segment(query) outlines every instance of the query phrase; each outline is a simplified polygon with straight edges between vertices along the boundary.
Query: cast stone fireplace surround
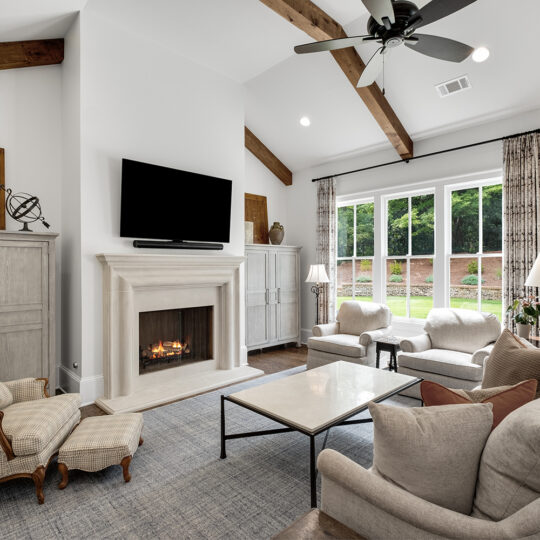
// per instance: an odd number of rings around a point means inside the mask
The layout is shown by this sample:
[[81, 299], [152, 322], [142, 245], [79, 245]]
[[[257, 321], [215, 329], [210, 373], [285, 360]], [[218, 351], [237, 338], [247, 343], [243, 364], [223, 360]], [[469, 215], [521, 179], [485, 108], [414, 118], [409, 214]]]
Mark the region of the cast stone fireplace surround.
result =
[[[108, 413], [127, 412], [144, 409], [263, 374], [260, 370], [248, 366], [244, 335], [242, 273], [243, 257], [198, 255], [101, 254], [97, 256], [103, 266], [103, 366], [105, 395], [95, 402]], [[213, 305], [214, 359], [146, 374], [139, 375], [139, 312]]]

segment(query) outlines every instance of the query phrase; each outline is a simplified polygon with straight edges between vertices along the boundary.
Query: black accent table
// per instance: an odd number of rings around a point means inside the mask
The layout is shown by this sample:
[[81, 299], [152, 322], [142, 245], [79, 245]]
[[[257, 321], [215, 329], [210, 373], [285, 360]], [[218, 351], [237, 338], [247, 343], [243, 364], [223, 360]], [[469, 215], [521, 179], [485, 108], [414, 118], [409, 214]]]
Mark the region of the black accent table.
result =
[[400, 351], [400, 338], [393, 336], [384, 336], [376, 339], [376, 367], [379, 368], [380, 366], [380, 355], [381, 351], [390, 352], [390, 361], [388, 366], [388, 370], [397, 372], [397, 352]]

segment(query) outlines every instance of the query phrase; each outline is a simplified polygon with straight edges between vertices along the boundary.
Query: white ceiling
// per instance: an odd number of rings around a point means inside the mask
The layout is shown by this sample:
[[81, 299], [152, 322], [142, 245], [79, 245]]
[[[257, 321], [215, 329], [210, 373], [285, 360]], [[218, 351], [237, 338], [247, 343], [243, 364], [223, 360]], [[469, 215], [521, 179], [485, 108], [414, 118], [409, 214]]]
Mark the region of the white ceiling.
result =
[[[104, 5], [108, 13], [123, 21], [125, 26], [233, 79], [246, 86], [246, 123], [291, 169], [296, 170], [379, 145], [389, 145], [386, 138], [329, 53], [298, 56], [293, 53], [293, 45], [313, 41], [309, 37], [257, 0], [0, 0], [0, 36], [2, 41], [58, 37], [64, 35], [76, 13], [86, 5]], [[537, 56], [540, 46], [540, 34], [537, 30], [537, 22], [540, 18], [540, 2], [536, 0], [519, 0], [520, 13], [526, 14], [509, 27], [508, 19], [513, 16], [509, 0], [478, 0], [474, 4], [443, 20], [428, 26], [420, 31], [460, 40], [475, 46], [486, 45], [491, 51], [491, 57], [484, 64], [476, 64], [470, 59], [458, 64], [435, 60], [402, 47], [393, 51], [386, 61], [385, 84], [387, 98], [413, 139], [452, 130], [465, 124], [482, 123], [494, 117], [540, 107], [540, 73]], [[313, 0], [343, 25], [349, 35], [365, 34], [368, 15], [361, 0]], [[436, 84], [467, 73], [474, 87], [470, 90], [444, 99], [439, 98], [434, 88]], [[366, 62], [372, 54], [373, 44], [356, 48]], [[302, 128], [297, 121], [304, 114], [313, 120], [310, 128]], [[418, 0], [419, 7], [429, 0]]]

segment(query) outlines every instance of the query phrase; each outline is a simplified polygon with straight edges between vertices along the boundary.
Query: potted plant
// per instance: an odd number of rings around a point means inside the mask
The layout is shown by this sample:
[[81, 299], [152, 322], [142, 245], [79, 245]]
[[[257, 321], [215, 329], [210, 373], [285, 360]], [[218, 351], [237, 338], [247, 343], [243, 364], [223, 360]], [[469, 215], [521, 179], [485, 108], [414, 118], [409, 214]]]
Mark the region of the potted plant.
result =
[[529, 337], [533, 325], [537, 324], [539, 313], [540, 315], [540, 303], [533, 297], [516, 299], [507, 309], [507, 311], [512, 313], [511, 317], [516, 323], [518, 336], [526, 339]]

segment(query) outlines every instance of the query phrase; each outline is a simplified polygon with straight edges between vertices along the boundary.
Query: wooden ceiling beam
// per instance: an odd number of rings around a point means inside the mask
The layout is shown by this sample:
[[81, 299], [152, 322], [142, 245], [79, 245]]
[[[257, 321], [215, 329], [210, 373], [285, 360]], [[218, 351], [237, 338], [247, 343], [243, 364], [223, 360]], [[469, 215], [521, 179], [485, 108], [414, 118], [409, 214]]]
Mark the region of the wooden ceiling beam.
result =
[[293, 184], [292, 173], [245, 125], [245, 147], [256, 157], [276, 176], [286, 185], [289, 186]]
[[58, 64], [62, 62], [64, 58], [64, 39], [47, 39], [43, 40], [35, 40], [11, 42], [0, 42], [0, 70], [39, 66]]
[[[360, 88], [356, 87], [361, 74], [365, 68], [365, 64], [354, 48], [350, 47], [345, 49], [331, 51], [332, 55], [391, 143], [402, 158], [407, 159], [413, 157], [413, 142], [402, 124], [376, 83], [368, 87]], [[317, 41], [348, 37], [341, 25], [320, 8], [309, 0], [259, 0], [264, 4], [283, 17]]]

